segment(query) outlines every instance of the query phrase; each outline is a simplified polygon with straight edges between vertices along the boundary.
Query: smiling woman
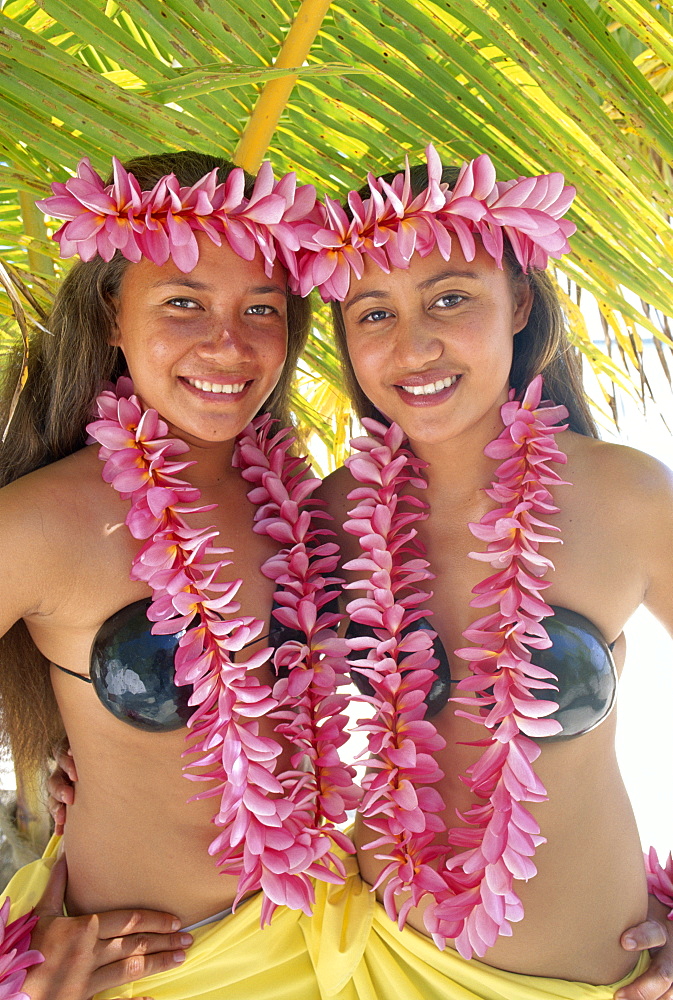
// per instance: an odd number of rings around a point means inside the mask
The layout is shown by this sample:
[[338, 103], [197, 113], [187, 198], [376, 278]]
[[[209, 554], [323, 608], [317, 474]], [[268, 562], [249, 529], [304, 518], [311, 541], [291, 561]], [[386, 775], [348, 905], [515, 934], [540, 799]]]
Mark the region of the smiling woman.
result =
[[[413, 423], [415, 441], [419, 438], [429, 445], [457, 435], [484, 419], [508, 382], [514, 337], [527, 323], [532, 303], [532, 292], [524, 282], [513, 287], [507, 274], [493, 266], [493, 259], [480, 246], [469, 270], [459, 247], [455, 247], [448, 265], [437, 248], [425, 258], [414, 256], [408, 270], [395, 270], [386, 276], [372, 261], [366, 260], [362, 277], [355, 286], [359, 294], [344, 299], [343, 310], [348, 356], [360, 388], [389, 419], [397, 421], [403, 413], [406, 425]], [[475, 390], [460, 408], [453, 409], [450, 422], [440, 405], [459, 392], [462, 377], [468, 376]]]
[[126, 270], [116, 303], [116, 331], [112, 343], [122, 350], [136, 389], [147, 406], [159, 409], [172, 431], [190, 443], [228, 440], [232, 442], [240, 431], [241, 412], [250, 420], [270, 397], [281, 376], [286, 357], [287, 325], [287, 280], [283, 267], [276, 263], [269, 280], [259, 257], [248, 263], [227, 246], [216, 247], [204, 234], [196, 233], [200, 259], [189, 275], [183, 275], [171, 260], [160, 267], [147, 259]]
[[[360, 875], [378, 896], [363, 956], [352, 964], [345, 999], [403, 995], [407, 998], [564, 997], [668, 997], [671, 978], [666, 960], [631, 984], [640, 971], [619, 941], [625, 927], [645, 917], [647, 872], [615, 754], [615, 692], [624, 657], [623, 625], [642, 602], [673, 632], [673, 484], [669, 470], [645, 455], [598, 440], [546, 266], [548, 256], [565, 254], [574, 226], [561, 219], [574, 194], [559, 174], [498, 182], [488, 156], [445, 170], [430, 147], [427, 165], [369, 180], [367, 187], [349, 194], [345, 209], [326, 201], [323, 227], [301, 272], [319, 281], [324, 298], [330, 300], [347, 384], [368, 436], [354, 440], [355, 455], [324, 483], [323, 494], [343, 527], [339, 540], [353, 598], [346, 606], [354, 674], [374, 711], [366, 726], [371, 757], [355, 833]], [[331, 923], [344, 919], [344, 943], [361, 899], [362, 886], [354, 876], [346, 893], [323, 894]], [[660, 900], [665, 872], [649, 882]], [[546, 551], [561, 536], [553, 563]]]
[[[64, 256], [81, 255], [66, 277], [46, 330], [33, 347], [27, 380], [3, 450], [0, 531], [6, 569], [2, 581], [2, 712], [15, 759], [41, 766], [63, 728], [77, 761], [79, 785], [63, 839], [68, 868], [54, 864], [56, 845], [9, 886], [13, 918], [39, 905], [32, 941], [45, 960], [28, 970], [23, 987], [33, 1000], [88, 1000], [93, 995], [116, 996], [121, 983], [157, 997], [221, 997], [233, 983], [256, 998], [314, 996], [317, 988], [301, 930], [301, 910], [310, 912], [311, 876], [334, 878], [341, 864], [331, 853], [345, 802], [324, 795], [331, 774], [346, 796], [353, 777], [347, 767], [297, 771], [293, 755], [320, 750], [320, 740], [269, 716], [304, 710], [329, 727], [343, 700], [312, 676], [312, 624], [328, 643], [332, 618], [321, 613], [322, 580], [307, 549], [318, 535], [310, 495], [316, 484], [290, 450], [291, 440], [268, 417], [286, 420], [289, 387], [308, 328], [309, 306], [288, 290], [298, 244], [295, 229], [315, 202], [313, 189], [297, 188], [292, 174], [277, 182], [266, 164], [256, 181], [222, 159], [179, 152], [118, 164], [106, 185], [85, 161], [44, 207], [67, 221], [56, 234]], [[308, 674], [298, 690], [278, 681], [268, 659], [275, 648], [276, 659]], [[304, 645], [290, 644], [270, 614], [277, 594]], [[267, 961], [260, 963], [252, 929], [278, 912], [266, 934]], [[182, 772], [185, 749], [199, 795], [192, 801]], [[244, 898], [246, 905], [235, 921], [225, 919], [229, 907]], [[297, 593], [313, 615], [297, 621]], [[87, 430], [101, 448], [87, 447]], [[294, 561], [280, 551], [289, 541]]]

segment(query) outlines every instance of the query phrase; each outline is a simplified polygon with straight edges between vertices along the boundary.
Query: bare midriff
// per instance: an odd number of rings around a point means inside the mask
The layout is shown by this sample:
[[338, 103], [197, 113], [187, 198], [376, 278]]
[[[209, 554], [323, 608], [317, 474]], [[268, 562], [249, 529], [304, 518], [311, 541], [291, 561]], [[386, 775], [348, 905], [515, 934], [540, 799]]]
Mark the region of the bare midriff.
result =
[[[619, 772], [614, 751], [614, 714], [596, 730], [577, 739], [547, 745], [533, 767], [548, 791], [549, 801], [529, 807], [547, 840], [535, 853], [538, 874], [526, 883], [515, 881], [514, 888], [523, 902], [524, 920], [512, 925], [512, 937], [500, 937], [480, 961], [516, 973], [600, 984], [614, 983], [632, 971], [636, 959], [620, 946], [620, 936], [626, 928], [646, 919], [647, 899], [640, 842], [634, 816]], [[439, 766], [456, 780], [442, 784], [446, 806], [444, 821], [451, 826], [459, 825], [455, 810], [465, 810], [472, 800], [457, 776], [474, 760], [474, 750], [455, 744], [458, 739], [474, 739], [476, 727], [453, 717], [449, 706], [435, 721], [448, 746], [438, 757]], [[364, 879], [372, 885], [383, 867], [368, 851], [359, 849], [359, 865]], [[422, 914], [417, 910], [410, 913], [409, 923], [423, 932]], [[362, 845], [373, 838], [360, 824], [357, 836]]]
[[[194, 758], [186, 755], [189, 731], [186, 727], [169, 732], [146, 732], [119, 720], [102, 705], [91, 685], [51, 667], [52, 683], [77, 770], [74, 805], [68, 805], [64, 839], [68, 867], [67, 912], [79, 914], [132, 906], [168, 911], [188, 926], [231, 906], [237, 894], [237, 878], [222, 874], [208, 850], [219, 829], [212, 821], [219, 808], [221, 788], [210, 797], [189, 802], [194, 795], [215, 789], [215, 782], [187, 780], [182, 767]], [[88, 492], [80, 509], [83, 531], [82, 558], [73, 550], [72, 566], [64, 568], [62, 592], [54, 597], [52, 609], [27, 621], [37, 647], [52, 662], [87, 677], [92, 642], [101, 624], [118, 610], [151, 594], [143, 584], [129, 581], [131, 563], [140, 546], [123, 524], [129, 507], [102, 481], [95, 449], [89, 448], [66, 460], [78, 470]], [[251, 615], [268, 623], [275, 585], [258, 568], [279, 548], [276, 542], [252, 532], [255, 507], [246, 499], [249, 486], [236, 472], [212, 497], [220, 509], [190, 516], [190, 524], [198, 528], [214, 523], [232, 550], [225, 579], [243, 579], [238, 595], [241, 615]], [[255, 671], [261, 683], [273, 685], [275, 675], [268, 663]], [[262, 718], [259, 734], [272, 737], [274, 722]], [[290, 767], [286, 749], [277, 760], [278, 771]], [[248, 652], [268, 645], [263, 637]]]
[[186, 926], [231, 906], [236, 894], [236, 878], [220, 873], [208, 847], [218, 831], [212, 821], [219, 803], [219, 796], [188, 802], [189, 797], [213, 787], [213, 783], [188, 781], [183, 774], [186, 729], [165, 733], [146, 733], [118, 721], [100, 705], [92, 689], [61, 675], [53, 679], [78, 772], [75, 801], [68, 809], [64, 839], [69, 873], [67, 899], [68, 912], [74, 914], [134, 906], [162, 910], [177, 915]]
[[[546, 788], [548, 800], [537, 804], [524, 803], [536, 819], [547, 842], [538, 847], [534, 859], [538, 874], [527, 882], [515, 880], [513, 887], [523, 903], [524, 918], [512, 926], [512, 937], [500, 937], [480, 961], [495, 967], [521, 974], [600, 984], [614, 983], [632, 971], [638, 956], [621, 949], [620, 934], [647, 917], [647, 892], [640, 840], [635, 819], [618, 767], [615, 750], [616, 711], [592, 731], [565, 741], [538, 741], [542, 752], [532, 766]], [[622, 627], [644, 598], [637, 552], [628, 550], [629, 540], [617, 546], [610, 523], [610, 508], [594, 495], [595, 450], [602, 446], [567, 432], [561, 441], [570, 459], [563, 473], [574, 485], [551, 489], [560, 512], [545, 519], [561, 528], [562, 545], [540, 546], [556, 565], [543, 596], [549, 604], [577, 611], [593, 622], [613, 649], [617, 670], [620, 674], [626, 653]], [[432, 479], [426, 497], [434, 514], [418, 528], [435, 573], [427, 606], [434, 613], [432, 623], [448, 652], [467, 644], [461, 635], [483, 610], [469, 607], [473, 589], [486, 575], [483, 564], [468, 557], [476, 546], [467, 522], [478, 522], [490, 503], [481, 493], [455, 515], [432, 490]], [[451, 702], [433, 720], [447, 747], [436, 756], [445, 776], [438, 785], [446, 806], [443, 817], [447, 827], [462, 825], [455, 812], [463, 812], [475, 802], [460, 778], [483, 750], [461, 744], [486, 737], [484, 728], [457, 716]], [[373, 837], [360, 825], [357, 832], [360, 869], [365, 880], [373, 885], [384, 865], [361, 847]], [[467, 663], [450, 653], [452, 678], [456, 681], [468, 674]], [[422, 912], [411, 910], [408, 923], [423, 932]]]

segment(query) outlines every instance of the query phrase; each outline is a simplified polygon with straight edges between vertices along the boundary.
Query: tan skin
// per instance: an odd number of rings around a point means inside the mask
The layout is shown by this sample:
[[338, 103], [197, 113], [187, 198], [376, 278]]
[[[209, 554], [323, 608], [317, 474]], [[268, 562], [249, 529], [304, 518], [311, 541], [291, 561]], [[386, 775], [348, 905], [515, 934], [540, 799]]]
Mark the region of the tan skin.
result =
[[[436, 577], [428, 606], [434, 611], [433, 623], [447, 651], [463, 646], [462, 631], [484, 611], [469, 607], [472, 587], [486, 576], [484, 565], [467, 557], [479, 545], [467, 528], [494, 505], [483, 492], [493, 479], [497, 462], [483, 456], [483, 449], [502, 429], [498, 410], [507, 397], [513, 338], [526, 322], [531, 302], [529, 289], [514, 287], [481, 246], [474, 261], [467, 263], [455, 242], [448, 264], [437, 251], [424, 259], [414, 255], [409, 269], [385, 274], [368, 260], [362, 280], [354, 280], [342, 307], [350, 356], [359, 384], [378, 409], [403, 427], [416, 454], [428, 463], [426, 499], [432, 508], [429, 519], [418, 526]], [[614, 753], [615, 713], [592, 732], [577, 739], [545, 745], [535, 767], [549, 793], [549, 801], [530, 807], [548, 840], [535, 855], [539, 874], [527, 884], [516, 882], [526, 913], [510, 938], [500, 938], [482, 961], [513, 972], [603, 984], [617, 981], [632, 969], [635, 959], [619, 945], [622, 929], [645, 919], [648, 905], [639, 836]], [[556, 565], [544, 599], [588, 617], [615, 646], [615, 661], [621, 671], [625, 650], [622, 628], [635, 609], [643, 602], [673, 634], [673, 474], [654, 460], [633, 450], [604, 443], [567, 431], [557, 440], [569, 459], [561, 474], [573, 484], [551, 490], [561, 512], [548, 519], [560, 527], [564, 544], [543, 546]], [[445, 823], [455, 825], [455, 810], [468, 807], [471, 795], [457, 779], [475, 758], [475, 750], [458, 744], [482, 735], [471, 722], [456, 718], [450, 704], [433, 720], [448, 746], [437, 758], [445, 776], [438, 786], [446, 804]], [[671, 958], [662, 954], [655, 967], [619, 995], [636, 1000], [670, 996]], [[344, 468], [327, 479], [323, 490], [340, 524], [351, 506], [345, 496], [356, 484]], [[360, 868], [365, 880], [373, 885], [384, 865], [365, 846], [376, 837], [360, 820], [355, 830]], [[408, 387], [432, 383], [458, 374], [453, 390], [419, 398]], [[345, 560], [355, 556], [357, 540], [343, 531], [338, 535]], [[452, 677], [466, 676], [466, 663], [451, 655]], [[408, 922], [423, 933], [422, 913], [412, 909]], [[664, 909], [651, 910], [663, 920]]]
[[[121, 284], [115, 341], [124, 352], [137, 391], [146, 406], [157, 408], [169, 424], [170, 433], [187, 441], [197, 465], [180, 474], [202, 491], [202, 502], [220, 504], [217, 510], [190, 517], [192, 526], [215, 524], [233, 552], [225, 576], [244, 580], [239, 595], [243, 613], [268, 621], [274, 586], [257, 569], [278, 546], [252, 531], [254, 508], [245, 496], [249, 487], [230, 466], [235, 437], [262, 406], [278, 380], [286, 355], [286, 276], [280, 267], [268, 279], [259, 258], [246, 263], [226, 246], [219, 248], [200, 236], [200, 260], [187, 277], [170, 262], [160, 268], [146, 260], [128, 266]], [[186, 730], [151, 735], [116, 720], [99, 702], [91, 687], [52, 668], [53, 686], [79, 772], [77, 801], [70, 807], [64, 840], [68, 869], [66, 911], [87, 925], [62, 931], [65, 918], [41, 920], [38, 938], [50, 964], [28, 974], [25, 988], [34, 1000], [80, 1000], [103, 988], [99, 969], [110, 964], [120, 947], [98, 948], [90, 974], [78, 994], [58, 979], [69, 970], [61, 937], [78, 938], [82, 927], [97, 940], [132, 933], [118, 928], [123, 918], [92, 932], [89, 914], [139, 908], [164, 912], [163, 924], [154, 916], [145, 917], [142, 930], [153, 932], [189, 925], [228, 907], [235, 900], [235, 880], [219, 874], [207, 849], [213, 837], [213, 800], [186, 803], [193, 790], [181, 773]], [[145, 584], [129, 580], [130, 562], [140, 546], [123, 524], [130, 505], [102, 480], [97, 447], [89, 447], [14, 482], [0, 493], [0, 543], [5, 554], [0, 605], [2, 631], [23, 617], [38, 648], [47, 658], [79, 674], [88, 675], [90, 645], [100, 625], [117, 610], [151, 594]], [[172, 966], [171, 953], [154, 962], [135, 961], [106, 983], [107, 988]], [[207, 392], [190, 384], [191, 380], [245, 387], [231, 394]], [[189, 942], [158, 937], [152, 946], [156, 951], [181, 950]], [[47, 894], [47, 916], [54, 918], [54, 900], [62, 881]], [[271, 680], [270, 672], [261, 667], [261, 678]]]
[[[68, 893], [69, 912], [79, 913], [102, 907], [133, 905], [157, 906], [177, 913], [183, 923], [194, 922], [226, 906], [233, 898], [234, 886], [216, 874], [205, 849], [212, 835], [212, 803], [185, 804], [185, 782], [179, 772], [184, 733], [147, 736], [111, 719], [87, 688], [52, 671], [79, 774], [63, 759], [73, 781], [78, 780], [77, 797], [63, 782], [54, 790], [68, 806], [66, 845], [71, 872]], [[200, 465], [186, 474], [203, 489], [205, 500], [225, 500], [216, 515], [222, 534], [235, 550], [231, 576], [244, 576], [243, 603], [244, 611], [266, 618], [272, 595], [267, 581], [249, 570], [268, 556], [268, 544], [250, 531], [252, 515], [240, 479], [229, 472], [231, 436], [240, 429], [236, 420], [197, 405], [183, 395], [180, 379], [186, 374], [208, 375], [213, 364], [237, 378], [247, 376], [252, 359], [240, 356], [245, 338], [241, 336], [238, 348], [232, 330], [241, 324], [242, 307], [229, 316], [229, 296], [203, 301], [202, 291], [180, 285], [166, 288], [165, 295], [196, 301], [198, 306], [173, 305], [167, 315], [161, 302], [142, 323], [143, 289], [152, 284], [144, 262], [125, 279], [119, 313], [120, 340], [143, 398], [171, 420], [174, 432], [190, 441]], [[69, 574], [60, 587], [51, 620], [62, 626], [33, 633], [45, 652], [63, 665], [85, 672], [91, 639], [100, 623], [116, 609], [146, 594], [144, 587], [128, 582], [128, 567], [136, 545], [121, 525], [127, 508], [100, 479], [100, 465], [93, 448], [51, 468], [38, 518], [46, 519], [46, 529], [33, 529], [33, 540], [52, 539], [67, 509], [78, 528], [70, 527], [48, 580], [56, 586], [59, 571]], [[661, 932], [653, 923], [637, 931], [637, 948], [662, 944]], [[345, 506], [342, 495], [348, 487], [342, 473], [332, 478], [329, 488], [336, 506]], [[624, 927], [644, 915], [644, 904], [633, 906], [614, 933], [614, 942]], [[374, 880], [371, 855], [360, 853], [366, 879]], [[81, 615], [95, 591], [97, 604], [85, 622]], [[268, 299], [255, 293], [252, 302], [269, 302], [278, 309], [273, 291]], [[205, 334], [185, 332], [184, 323], [205, 327]], [[175, 340], [194, 344], [185, 353], [173, 346]], [[158, 335], [138, 340], [137, 334], [148, 329]], [[107, 852], [106, 872], [100, 870], [101, 851]], [[37, 549], [44, 562], [47, 545], [43, 540]], [[73, 472], [67, 463], [75, 465], [78, 486], [72, 489]], [[152, 378], [145, 384], [142, 376], [150, 367], [150, 355]], [[61, 826], [65, 818], [62, 807], [56, 818]], [[261, 367], [274, 369], [268, 356]], [[120, 825], [123, 829], [123, 851], [119, 845]], [[55, 488], [63, 502], [53, 503]], [[185, 319], [183, 309], [196, 315]]]

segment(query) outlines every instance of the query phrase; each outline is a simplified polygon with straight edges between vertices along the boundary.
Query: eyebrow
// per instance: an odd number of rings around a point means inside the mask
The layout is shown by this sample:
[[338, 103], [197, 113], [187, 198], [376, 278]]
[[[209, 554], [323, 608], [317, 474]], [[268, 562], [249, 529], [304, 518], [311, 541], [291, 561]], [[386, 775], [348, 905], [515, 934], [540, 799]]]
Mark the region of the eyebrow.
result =
[[[151, 288], [172, 287], [184, 287], [198, 291], [213, 291], [215, 286], [211, 284], [202, 282], [187, 276], [161, 279], [152, 284]], [[276, 284], [270, 284], [268, 285], [256, 286], [247, 290], [249, 294], [261, 295], [268, 294], [277, 294], [287, 297], [287, 290]]]
[[[448, 279], [461, 279], [480, 280], [480, 276], [477, 272], [471, 271], [465, 271], [447, 270], [431, 277], [420, 283], [416, 286], [418, 290], [426, 290], [441, 281]], [[372, 298], [378, 300], [384, 300], [389, 297], [389, 293], [384, 290], [366, 290], [354, 296], [344, 307], [345, 312], [364, 298]]]
[[420, 290], [424, 290], [441, 281], [447, 279], [462, 278], [474, 280], [479, 280], [480, 276], [477, 272], [471, 271], [466, 271], [446, 270], [425, 280], [416, 287]]

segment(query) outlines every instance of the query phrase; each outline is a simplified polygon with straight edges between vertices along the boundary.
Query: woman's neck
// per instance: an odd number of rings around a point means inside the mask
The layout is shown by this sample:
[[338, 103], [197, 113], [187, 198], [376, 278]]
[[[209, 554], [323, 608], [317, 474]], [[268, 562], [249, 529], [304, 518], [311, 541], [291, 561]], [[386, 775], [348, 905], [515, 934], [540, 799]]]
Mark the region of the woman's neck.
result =
[[220, 442], [206, 442], [194, 439], [178, 432], [173, 427], [169, 426], [169, 436], [183, 440], [189, 447], [189, 452], [185, 454], [184, 459], [193, 463], [181, 473], [182, 477], [193, 486], [201, 490], [202, 492], [220, 488], [222, 484], [233, 476], [238, 476], [238, 470], [232, 468], [232, 459], [237, 439], [231, 439]]
[[499, 405], [483, 419], [461, 434], [441, 442], [429, 443], [409, 441], [411, 450], [426, 463], [425, 476], [428, 486], [424, 496], [433, 507], [438, 502], [461, 505], [468, 503], [492, 483], [499, 462], [486, 456], [483, 451], [489, 443], [499, 436], [503, 427]]

